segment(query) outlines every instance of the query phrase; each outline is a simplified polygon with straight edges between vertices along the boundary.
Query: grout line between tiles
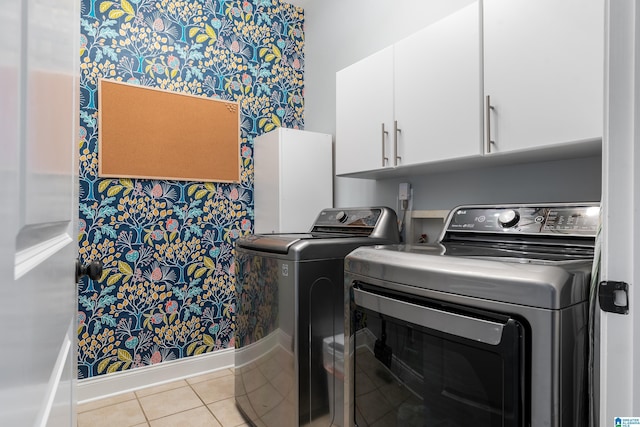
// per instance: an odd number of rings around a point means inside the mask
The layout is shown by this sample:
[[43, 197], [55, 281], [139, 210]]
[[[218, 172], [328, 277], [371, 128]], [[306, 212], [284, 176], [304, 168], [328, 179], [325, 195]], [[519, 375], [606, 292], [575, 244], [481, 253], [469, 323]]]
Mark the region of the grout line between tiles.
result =
[[[186, 409], [171, 413], [158, 418], [152, 420], [148, 420], [147, 422], [150, 426], [151, 421], [157, 421], [179, 414], [194, 410], [199, 408], [202, 406], [197, 406], [195, 407]], [[211, 412], [210, 409], [209, 412]], [[145, 416], [146, 418], [146, 413]], [[215, 419], [215, 414], [214, 417]]]
[[[222, 427], [226, 427], [216, 416], [208, 405], [209, 404], [205, 403], [203, 399], [197, 392], [193, 387], [193, 385], [188, 382], [187, 382], [189, 386], [203, 404], [204, 406], [214, 418], [220, 425]], [[200, 382], [196, 383], [194, 384], [199, 384]]]
[[[136, 400], [135, 396], [134, 398], [121, 401], [102, 406], [100, 406], [86, 410], [80, 410], [76, 409], [76, 413], [79, 414], [95, 411], [101, 409], [110, 407], [114, 406], [134, 400]], [[94, 401], [95, 402], [90, 402], [92, 403], [96, 402]]]
[[144, 407], [141, 402], [139, 397], [134, 392], [134, 394], [136, 397], [136, 399], [145, 418], [147, 425], [151, 426], [150, 425], [150, 420], [146, 413], [146, 412], [144, 409]]
[[[133, 394], [133, 398], [107, 405], [95, 408], [85, 411], [77, 411], [78, 414], [114, 406], [123, 403], [135, 400], [141, 410], [146, 422], [149, 427], [152, 421], [156, 421], [170, 416], [198, 408], [191, 408], [171, 413], [159, 418], [152, 420], [146, 412], [142, 404], [141, 399], [159, 394], [168, 391], [175, 389], [171, 389], [169, 390], [165, 390], [143, 396], [139, 396], [135, 391]], [[187, 381], [184, 382], [198, 398], [202, 404], [222, 427], [233, 427], [224, 424], [216, 415], [208, 405], [221, 401], [226, 399], [226, 398], [215, 400], [207, 404], [197, 392], [193, 386], [197, 384], [200, 384], [205, 381], [200, 381], [192, 384]], [[246, 424], [244, 422], [236, 425], [239, 426]], [[182, 388], [183, 386], [175, 388]], [[232, 376], [232, 373], [228, 374]], [[212, 381], [211, 379], [206, 381]], [[139, 390], [145, 390], [143, 388]]]

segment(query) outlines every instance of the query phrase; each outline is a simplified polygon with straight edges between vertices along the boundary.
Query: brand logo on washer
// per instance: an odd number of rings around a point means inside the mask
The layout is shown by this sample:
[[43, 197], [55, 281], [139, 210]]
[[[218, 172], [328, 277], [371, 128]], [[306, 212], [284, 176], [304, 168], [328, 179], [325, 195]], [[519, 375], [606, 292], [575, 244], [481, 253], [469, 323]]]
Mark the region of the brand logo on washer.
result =
[[457, 215], [465, 215], [467, 213], [466, 210], [459, 210], [458, 212], [457, 210]]
[[289, 274], [288, 269], [288, 264], [282, 264], [282, 269], [281, 267], [282, 274], [283, 276], [288, 277]]

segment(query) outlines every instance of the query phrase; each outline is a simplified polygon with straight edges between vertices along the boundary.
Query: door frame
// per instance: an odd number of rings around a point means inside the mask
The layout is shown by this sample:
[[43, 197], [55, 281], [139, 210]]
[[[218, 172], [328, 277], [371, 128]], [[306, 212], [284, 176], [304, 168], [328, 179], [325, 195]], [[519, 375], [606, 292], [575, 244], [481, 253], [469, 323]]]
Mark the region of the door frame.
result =
[[636, 308], [640, 306], [640, 292], [634, 292], [634, 284], [640, 284], [640, 236], [636, 230], [640, 227], [640, 198], [636, 196], [640, 183], [640, 151], [633, 148], [640, 147], [640, 8], [635, 0], [605, 0], [605, 65], [602, 206], [602, 241], [601, 280], [623, 281], [629, 283], [629, 315], [600, 312], [600, 346], [596, 353], [599, 358], [599, 370], [596, 374], [599, 407], [598, 426], [614, 426], [614, 417], [640, 417], [640, 365], [634, 366], [634, 360], [640, 359], [640, 316]]

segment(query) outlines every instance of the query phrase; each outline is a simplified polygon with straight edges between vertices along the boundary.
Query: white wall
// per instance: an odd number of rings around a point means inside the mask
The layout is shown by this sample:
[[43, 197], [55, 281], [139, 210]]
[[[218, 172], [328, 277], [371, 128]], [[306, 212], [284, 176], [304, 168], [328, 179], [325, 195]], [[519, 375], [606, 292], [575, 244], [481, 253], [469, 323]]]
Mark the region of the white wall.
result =
[[[298, 0], [293, 2], [305, 7], [305, 130], [335, 134], [335, 72], [455, 11], [473, 2], [472, 0]], [[414, 189], [414, 209], [447, 209], [459, 204], [478, 203], [555, 201], [600, 201], [601, 165], [598, 157], [496, 168], [481, 170], [424, 175], [400, 180], [372, 180], [348, 178], [335, 178], [334, 206], [350, 206], [383, 204], [396, 208], [397, 184], [402, 181], [411, 182]]]
[[[482, 204], [556, 202], [600, 201], [601, 163], [600, 156], [576, 159], [468, 170], [403, 178], [373, 181], [379, 192], [369, 195], [379, 203], [395, 208], [399, 182], [408, 182], [412, 185], [414, 201], [413, 208], [417, 210], [428, 209], [451, 209], [460, 204]], [[574, 171], [567, 174], [567, 170]]]

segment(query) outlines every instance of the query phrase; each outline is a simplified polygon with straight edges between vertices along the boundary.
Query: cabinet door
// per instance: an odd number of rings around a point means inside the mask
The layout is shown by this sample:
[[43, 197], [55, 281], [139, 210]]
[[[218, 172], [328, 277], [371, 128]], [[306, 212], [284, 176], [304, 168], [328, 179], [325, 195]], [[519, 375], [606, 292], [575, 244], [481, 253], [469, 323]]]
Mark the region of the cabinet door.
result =
[[388, 47], [336, 73], [336, 175], [381, 169], [392, 164], [390, 141], [393, 112], [393, 47]]
[[484, 0], [483, 9], [484, 49], [484, 94], [490, 97], [490, 139], [496, 142], [485, 146], [491, 153], [541, 147], [546, 145], [594, 139], [602, 137], [604, 8], [603, 0]]
[[408, 165], [469, 156], [481, 154], [482, 141], [481, 136], [482, 113], [480, 96], [481, 92], [479, 6], [476, 2], [395, 44], [395, 114], [399, 131], [397, 135], [397, 165]]

